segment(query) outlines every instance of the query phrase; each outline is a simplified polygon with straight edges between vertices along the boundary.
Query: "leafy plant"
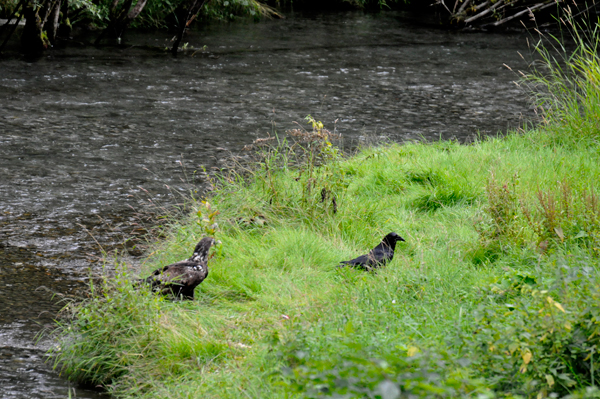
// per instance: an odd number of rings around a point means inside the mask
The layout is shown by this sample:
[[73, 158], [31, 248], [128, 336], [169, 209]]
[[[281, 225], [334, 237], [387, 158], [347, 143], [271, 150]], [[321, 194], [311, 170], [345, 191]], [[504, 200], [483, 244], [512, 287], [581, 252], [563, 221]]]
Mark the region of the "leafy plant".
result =
[[462, 331], [465, 354], [470, 353], [474, 369], [478, 370], [477, 374], [484, 375], [497, 391], [508, 391], [525, 395], [540, 395], [544, 398], [552, 392], [564, 395], [575, 389], [594, 385], [600, 376], [600, 360], [597, 355], [600, 338], [600, 285], [597, 281], [597, 271], [588, 267], [573, 267], [561, 262], [555, 278], [545, 285], [539, 285], [536, 278], [517, 273], [506, 275], [507, 281], [492, 285], [488, 294], [491, 301], [484, 300], [475, 313], [473, 323]]
[[350, 352], [354, 355], [345, 354], [340, 356], [332, 353], [319, 353], [311, 352], [301, 332], [295, 340], [287, 344], [286, 351], [288, 357], [285, 361], [294, 368], [288, 369], [286, 383], [291, 390], [309, 398], [323, 398], [327, 397], [396, 399], [401, 398], [450, 398], [463, 397], [492, 398], [496, 396], [488, 389], [484, 381], [473, 377], [465, 366], [469, 365], [470, 361], [442, 351], [423, 352], [414, 346], [390, 348], [388, 353], [373, 357], [372, 351], [356, 342], [346, 342], [342, 353]]
[[220, 211], [212, 209], [214, 208], [207, 199], [200, 201], [198, 209], [196, 212], [197, 218], [198, 216], [197, 223], [199, 226], [207, 236], [214, 236], [218, 229], [218, 223], [216, 222], [216, 218]]

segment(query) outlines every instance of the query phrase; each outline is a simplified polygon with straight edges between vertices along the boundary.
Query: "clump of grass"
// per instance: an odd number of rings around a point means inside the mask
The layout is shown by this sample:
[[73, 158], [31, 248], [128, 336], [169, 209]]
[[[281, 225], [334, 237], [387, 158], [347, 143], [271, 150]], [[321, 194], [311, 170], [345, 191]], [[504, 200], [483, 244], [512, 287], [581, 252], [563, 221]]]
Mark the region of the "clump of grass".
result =
[[[600, 58], [598, 54], [600, 35], [597, 17], [579, 18], [580, 23], [570, 15], [569, 7], [560, 20], [562, 35], [558, 37], [551, 34], [541, 35], [534, 49], [541, 58], [540, 65], [534, 73], [526, 75], [525, 80], [531, 86], [537, 108], [544, 124], [544, 134], [545, 138], [561, 144], [572, 144], [580, 141], [596, 143], [599, 137], [600, 127]], [[566, 50], [573, 43], [575, 50]]]
[[128, 368], [150, 348], [160, 330], [160, 320], [157, 313], [162, 299], [147, 292], [135, 293], [127, 276], [123, 267], [113, 278], [103, 280], [99, 285], [91, 285], [91, 298], [81, 303], [68, 305], [63, 310], [63, 318], [59, 325], [59, 340], [61, 344], [51, 349], [50, 353], [54, 356], [55, 366], [75, 381], [84, 381], [95, 385], [110, 383], [117, 380], [128, 372]]
[[438, 172], [431, 169], [424, 170], [410, 170], [406, 172], [406, 179], [410, 182], [419, 184], [435, 186], [440, 183], [443, 179], [439, 176]]
[[446, 207], [454, 206], [458, 204], [469, 204], [475, 201], [477, 197], [476, 194], [462, 186], [456, 185], [442, 185], [434, 187], [427, 193], [416, 198], [411, 205], [421, 211], [430, 212], [435, 211], [441, 208]]

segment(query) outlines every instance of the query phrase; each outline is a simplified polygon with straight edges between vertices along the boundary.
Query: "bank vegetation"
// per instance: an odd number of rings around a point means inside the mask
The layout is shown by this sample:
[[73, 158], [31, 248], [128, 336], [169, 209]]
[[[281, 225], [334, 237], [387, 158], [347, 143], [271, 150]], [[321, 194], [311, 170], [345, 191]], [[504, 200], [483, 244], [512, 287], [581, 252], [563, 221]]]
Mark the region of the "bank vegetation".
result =
[[[306, 131], [291, 131], [288, 138], [257, 143], [257, 164], [213, 176], [211, 195], [193, 202], [194, 211], [180, 220], [173, 220], [164, 241], [156, 243], [142, 270], [132, 270], [124, 263], [92, 288], [90, 299], [68, 305], [56, 333], [58, 345], [51, 351], [57, 369], [72, 380], [104, 387], [118, 397], [177, 398], [410, 398], [600, 398], [600, 262], [600, 59], [596, 51], [597, 36], [588, 38], [582, 28], [575, 35], [579, 48], [560, 60], [540, 48], [544, 64], [520, 83], [532, 90], [542, 122], [499, 137], [484, 137], [466, 146], [453, 141], [365, 146], [349, 157], [333, 144], [336, 137], [312, 117]], [[202, 235], [213, 235], [221, 242], [209, 263], [209, 277], [197, 288], [195, 301], [173, 301], [133, 287], [132, 280], [160, 266], [186, 257]], [[407, 242], [398, 244], [394, 261], [373, 273], [335, 266], [341, 261], [366, 252], [391, 230], [401, 234]]]
[[[485, 1], [463, 0], [330, 0], [323, 2], [311, 0], [288, 1], [271, 0], [44, 0], [0, 0], [0, 55], [5, 50], [12, 37], [18, 36], [21, 52], [29, 56], [39, 56], [46, 50], [56, 45], [65, 45], [76, 36], [76, 31], [95, 32], [93, 45], [121, 45], [126, 38], [125, 32], [129, 27], [163, 29], [173, 32], [170, 51], [177, 56], [187, 30], [211, 20], [231, 20], [241, 18], [283, 18], [284, 11], [291, 7], [315, 11], [322, 10], [344, 10], [349, 8], [371, 10], [402, 9], [412, 11], [414, 19], [421, 19], [425, 15], [450, 29], [479, 29], [486, 30], [507, 27], [555, 27], [560, 14], [569, 13], [575, 18], [597, 12], [596, 0], [582, 1], [552, 0], [489, 0]], [[23, 21], [24, 26], [18, 28]]]

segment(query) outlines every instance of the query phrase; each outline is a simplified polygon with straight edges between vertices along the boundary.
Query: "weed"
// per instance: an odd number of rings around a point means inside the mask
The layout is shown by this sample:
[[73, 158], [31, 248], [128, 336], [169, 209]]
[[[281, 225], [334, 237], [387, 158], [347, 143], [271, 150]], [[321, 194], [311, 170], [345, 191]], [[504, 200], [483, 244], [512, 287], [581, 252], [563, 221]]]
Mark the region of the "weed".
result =
[[538, 238], [538, 242], [551, 242], [564, 243], [567, 239], [588, 247], [595, 255], [599, 254], [600, 243], [598, 239], [600, 235], [600, 212], [597, 195], [593, 189], [574, 190], [569, 180], [563, 180], [554, 189], [540, 190], [537, 194], [537, 206], [531, 206], [523, 205], [523, 211], [529, 226], [535, 233]]

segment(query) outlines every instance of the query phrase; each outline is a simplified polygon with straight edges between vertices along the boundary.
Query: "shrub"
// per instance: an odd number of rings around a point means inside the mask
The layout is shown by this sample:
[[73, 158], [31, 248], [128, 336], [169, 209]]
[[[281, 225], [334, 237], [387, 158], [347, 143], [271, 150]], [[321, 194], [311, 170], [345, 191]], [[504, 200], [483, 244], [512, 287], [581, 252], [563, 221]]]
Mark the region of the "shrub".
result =
[[483, 293], [482, 303], [475, 313], [473, 322], [461, 332], [465, 354], [469, 354], [474, 372], [486, 378], [496, 391], [544, 397], [551, 393], [564, 395], [577, 388], [583, 389], [587, 386], [593, 386], [600, 376], [600, 360], [597, 353], [600, 342], [600, 291], [597, 271], [587, 266], [569, 266], [562, 260], [556, 270], [556, 277], [544, 283], [539, 282], [544, 276], [533, 277], [516, 272], [508, 272], [504, 278]]
[[420, 353], [416, 347], [409, 347], [404, 350], [392, 349], [387, 354], [373, 357], [371, 351], [355, 343], [348, 349], [355, 355], [337, 356], [328, 351], [328, 356], [315, 355], [308, 351], [300, 349], [303, 338], [299, 338], [287, 347], [289, 353], [287, 361], [296, 367], [287, 371], [289, 378], [287, 382], [289, 388], [309, 398], [329, 397], [340, 398], [379, 398], [386, 399], [409, 398], [450, 398], [463, 397], [492, 398], [496, 396], [486, 386], [483, 380], [473, 378], [465, 366], [469, 364], [468, 360], [455, 357], [442, 351], [425, 353]]

